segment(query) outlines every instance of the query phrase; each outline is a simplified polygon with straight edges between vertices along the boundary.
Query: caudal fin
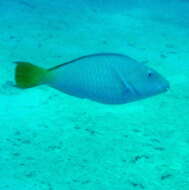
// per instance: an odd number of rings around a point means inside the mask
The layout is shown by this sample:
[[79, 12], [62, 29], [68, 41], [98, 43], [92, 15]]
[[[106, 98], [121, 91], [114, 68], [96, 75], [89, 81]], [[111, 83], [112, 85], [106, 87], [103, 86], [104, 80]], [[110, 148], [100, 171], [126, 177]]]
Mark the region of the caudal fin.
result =
[[48, 76], [49, 71], [40, 67], [34, 65], [30, 63], [24, 62], [14, 62], [17, 64], [16, 69], [15, 77], [16, 85], [17, 87], [22, 88], [30, 88], [41, 84], [44, 83]]

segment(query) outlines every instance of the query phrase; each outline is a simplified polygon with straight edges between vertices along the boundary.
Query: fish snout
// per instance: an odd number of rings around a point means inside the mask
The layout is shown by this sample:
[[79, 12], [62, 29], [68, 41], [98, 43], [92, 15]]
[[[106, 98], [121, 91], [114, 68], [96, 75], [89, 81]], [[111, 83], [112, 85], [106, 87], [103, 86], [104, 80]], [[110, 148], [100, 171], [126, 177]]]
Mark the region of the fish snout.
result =
[[169, 80], [168, 82], [165, 78], [162, 82], [162, 84], [160, 88], [161, 88], [163, 92], [165, 92], [169, 90], [170, 86]]

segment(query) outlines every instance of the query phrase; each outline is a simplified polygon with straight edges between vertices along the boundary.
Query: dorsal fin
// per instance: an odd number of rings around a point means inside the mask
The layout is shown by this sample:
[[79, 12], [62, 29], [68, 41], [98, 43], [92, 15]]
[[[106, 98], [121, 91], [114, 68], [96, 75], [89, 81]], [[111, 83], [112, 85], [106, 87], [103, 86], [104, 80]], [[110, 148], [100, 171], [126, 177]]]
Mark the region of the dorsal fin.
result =
[[56, 66], [49, 69], [47, 70], [50, 71], [57, 69], [61, 67], [69, 64], [80, 60], [83, 59], [94, 56], [125, 56], [123, 54], [113, 53], [98, 53], [94, 54], [91, 54], [83, 56], [80, 57], [67, 62], [61, 64]]

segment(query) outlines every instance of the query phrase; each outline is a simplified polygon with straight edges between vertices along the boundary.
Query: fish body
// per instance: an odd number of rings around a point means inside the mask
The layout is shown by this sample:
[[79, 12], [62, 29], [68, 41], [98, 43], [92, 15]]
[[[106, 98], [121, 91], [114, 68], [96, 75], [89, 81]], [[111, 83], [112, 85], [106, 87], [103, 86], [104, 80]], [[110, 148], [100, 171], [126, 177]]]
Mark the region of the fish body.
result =
[[[152, 96], [164, 92], [169, 88], [169, 84], [167, 80], [157, 72], [153, 69], [125, 55], [120, 54], [108, 53], [103, 53], [99, 54], [96, 54], [85, 56], [79, 58], [57, 66], [48, 70], [43, 70], [38, 72], [44, 73], [39, 77], [39, 81], [35, 82], [36, 84], [30, 86], [34, 86], [41, 82], [41, 84], [46, 84], [63, 92], [70, 95], [82, 98], [85, 98], [106, 104], [122, 104], [134, 101]], [[18, 61], [17, 72], [22, 73], [18, 71], [20, 61], [19, 63]], [[19, 85], [19, 80], [16, 80], [18, 87]]]

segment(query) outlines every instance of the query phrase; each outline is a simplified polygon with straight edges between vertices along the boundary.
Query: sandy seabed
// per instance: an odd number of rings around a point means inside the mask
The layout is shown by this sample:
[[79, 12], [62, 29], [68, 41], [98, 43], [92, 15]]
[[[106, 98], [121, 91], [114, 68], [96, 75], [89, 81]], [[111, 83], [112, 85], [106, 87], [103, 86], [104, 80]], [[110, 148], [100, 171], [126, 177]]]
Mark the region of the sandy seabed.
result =
[[[38, 1], [14, 0], [2, 0], [0, 6], [0, 92], [0, 190], [132, 190], [136, 189], [157, 190], [189, 190], [189, 120], [188, 116], [189, 110], [189, 52], [188, 29], [189, 23], [184, 12], [189, 6], [186, 1], [175, 3], [171, 7], [178, 7], [178, 12], [166, 6], [158, 7], [131, 6], [122, 9], [120, 5], [118, 10], [109, 7], [103, 8], [102, 0], [92, 5], [75, 1], [73, 6], [69, 1], [63, 3], [59, 1], [49, 2], [45, 0]], [[14, 61], [28, 61], [45, 68], [49, 68], [77, 57], [96, 52], [113, 52], [126, 54], [156, 69], [170, 81], [171, 87], [167, 93], [144, 100], [124, 105], [114, 106], [105, 105], [69, 96], [47, 86], [41, 86], [26, 90], [21, 90], [14, 87], [14, 72], [15, 66]]]

